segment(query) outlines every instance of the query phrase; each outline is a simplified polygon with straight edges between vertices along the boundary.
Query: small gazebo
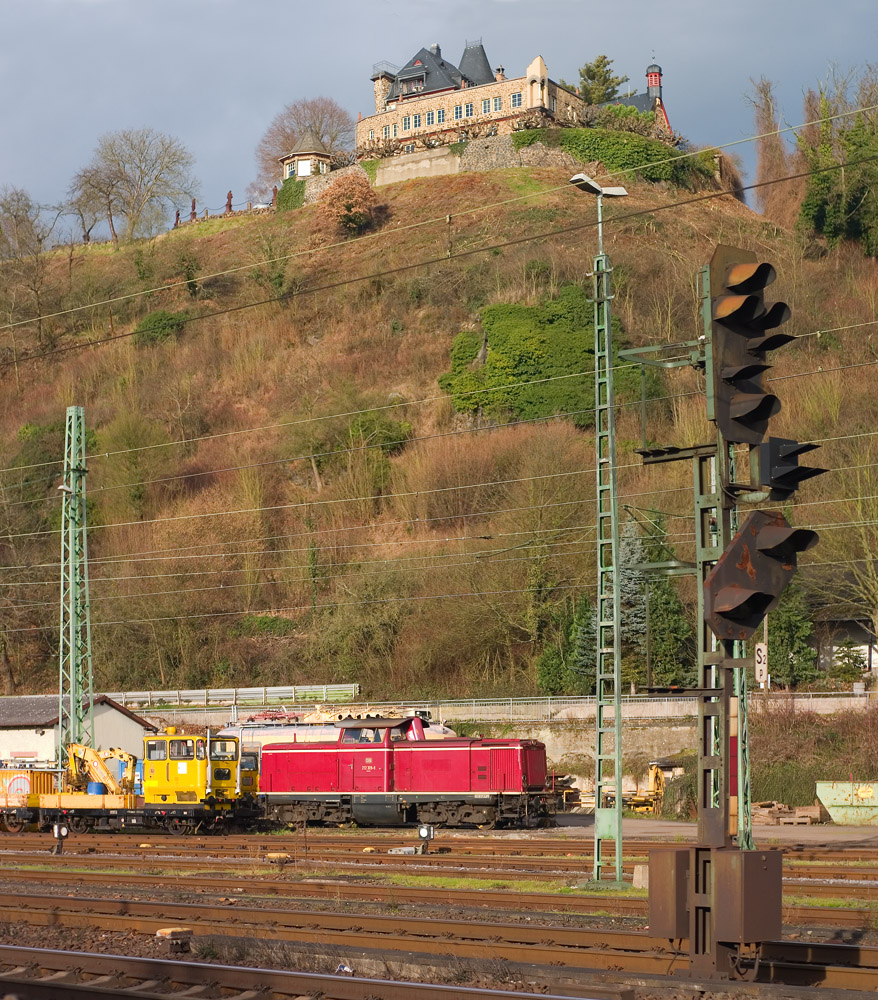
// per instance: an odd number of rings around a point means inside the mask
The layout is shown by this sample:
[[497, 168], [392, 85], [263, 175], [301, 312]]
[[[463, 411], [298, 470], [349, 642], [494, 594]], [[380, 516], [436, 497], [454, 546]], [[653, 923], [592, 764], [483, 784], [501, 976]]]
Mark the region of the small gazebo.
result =
[[303, 131], [297, 142], [291, 151], [279, 159], [282, 167], [282, 175], [284, 180], [291, 178], [303, 178], [318, 174], [327, 173], [330, 169], [331, 155], [310, 124]]

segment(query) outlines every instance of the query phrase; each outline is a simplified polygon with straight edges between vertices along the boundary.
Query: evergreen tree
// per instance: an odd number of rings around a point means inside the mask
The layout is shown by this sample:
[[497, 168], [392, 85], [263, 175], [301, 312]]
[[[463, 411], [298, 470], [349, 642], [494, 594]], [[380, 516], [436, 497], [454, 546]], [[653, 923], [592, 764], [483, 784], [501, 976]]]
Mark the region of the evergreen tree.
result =
[[805, 600], [804, 593], [798, 585], [793, 583], [785, 590], [777, 607], [770, 615], [768, 629], [768, 667], [771, 678], [776, 682], [790, 689], [814, 680], [818, 676], [817, 651], [810, 643], [814, 630], [813, 618]]
[[835, 651], [832, 664], [829, 670], [829, 676], [834, 679], [846, 682], [860, 681], [868, 667], [867, 661], [861, 650], [849, 639], [837, 646]]
[[594, 606], [586, 595], [582, 595], [575, 603], [567, 602], [559, 615], [553, 640], [542, 652], [537, 661], [537, 680], [540, 690], [547, 695], [576, 694], [590, 694], [594, 692], [595, 684], [596, 616]]
[[[831, 247], [846, 240], [859, 241], [866, 256], [878, 257], [878, 119], [868, 107], [875, 103], [878, 81], [875, 67], [869, 66], [858, 81], [857, 93], [852, 99], [848, 93], [850, 78], [834, 78], [817, 93], [810, 91], [806, 96], [806, 113], [820, 122], [803, 129], [797, 138], [798, 151], [813, 172], [808, 180], [799, 218], [800, 224], [805, 230], [825, 237]], [[859, 108], [867, 109], [857, 114], [841, 114]]]
[[649, 599], [650, 653], [653, 683], [657, 686], [694, 686], [696, 679], [696, 642], [691, 625], [686, 616], [684, 606], [676, 590], [667, 578], [661, 577], [651, 582]]
[[[592, 105], [600, 104], [614, 100], [618, 95], [620, 86], [629, 80], [629, 76], [617, 76], [612, 73], [613, 60], [602, 54], [596, 57], [594, 61], [584, 64], [579, 71], [580, 76], [579, 93], [585, 103]], [[561, 85], [574, 91], [576, 87], [562, 80]]]

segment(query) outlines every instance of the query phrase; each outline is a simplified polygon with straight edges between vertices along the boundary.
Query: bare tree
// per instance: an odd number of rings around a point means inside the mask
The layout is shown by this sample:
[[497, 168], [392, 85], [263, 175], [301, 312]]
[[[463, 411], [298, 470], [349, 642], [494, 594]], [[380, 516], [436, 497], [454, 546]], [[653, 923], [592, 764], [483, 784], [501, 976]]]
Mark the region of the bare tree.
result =
[[67, 212], [77, 218], [82, 234], [82, 242], [89, 243], [92, 231], [99, 221], [106, 220], [113, 242], [118, 244], [118, 238], [113, 219], [117, 209], [116, 189], [117, 185], [115, 177], [95, 166], [90, 166], [82, 169], [75, 175], [68, 190]]
[[116, 238], [114, 215], [125, 219], [125, 238], [155, 234], [166, 221], [167, 214], [174, 205], [193, 196], [197, 186], [190, 173], [194, 158], [178, 139], [148, 128], [109, 132], [100, 138], [91, 163], [77, 174], [71, 187], [71, 200], [94, 212], [99, 207], [108, 223], [114, 242]]
[[44, 332], [42, 320], [43, 296], [48, 267], [45, 252], [59, 216], [58, 210], [47, 210], [36, 204], [27, 192], [19, 188], [6, 187], [0, 190], [0, 274], [8, 296], [14, 299], [16, 287], [26, 292], [36, 319], [38, 343], [44, 343]]
[[789, 148], [782, 135], [778, 134], [781, 127], [775, 99], [773, 82], [761, 76], [758, 80], [751, 80], [753, 91], [748, 98], [754, 109], [757, 159], [756, 182], [765, 186], [757, 187], [755, 195], [757, 203], [762, 213], [775, 222], [790, 228], [794, 226], [804, 192], [804, 181], [783, 181], [787, 176], [794, 172], [795, 152]]
[[295, 101], [285, 106], [272, 120], [256, 148], [258, 176], [247, 191], [254, 197], [261, 195], [280, 181], [279, 159], [291, 150], [306, 127], [310, 125], [331, 154], [339, 154], [353, 144], [355, 128], [353, 117], [333, 99], [324, 97]]

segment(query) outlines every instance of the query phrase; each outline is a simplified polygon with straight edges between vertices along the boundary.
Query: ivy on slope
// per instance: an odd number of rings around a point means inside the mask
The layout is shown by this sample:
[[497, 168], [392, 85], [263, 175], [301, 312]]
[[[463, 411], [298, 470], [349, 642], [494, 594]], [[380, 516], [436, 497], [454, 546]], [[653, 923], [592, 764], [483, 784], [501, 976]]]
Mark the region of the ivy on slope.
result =
[[516, 150], [537, 143], [561, 148], [582, 162], [601, 162], [608, 171], [632, 171], [647, 181], [656, 182], [662, 181], [691, 190], [715, 176], [712, 155], [708, 151], [695, 156], [681, 154], [665, 143], [631, 132], [600, 128], [571, 128], [522, 130], [511, 134]]
[[[594, 342], [593, 307], [582, 286], [563, 287], [557, 297], [534, 307], [507, 303], [484, 308], [480, 316], [484, 333], [467, 330], [458, 334], [451, 347], [450, 371], [439, 378], [439, 384], [450, 396], [457, 412], [478, 413], [497, 419], [530, 419], [573, 412], [572, 421], [579, 427], [593, 427], [594, 385]], [[616, 398], [632, 400], [640, 397], [640, 370], [625, 366], [615, 372]], [[649, 398], [660, 395], [660, 377], [650, 373], [646, 392]], [[614, 320], [613, 339], [617, 349], [621, 343], [621, 326]], [[583, 372], [582, 377], [540, 381]], [[483, 343], [488, 345], [482, 361]]]

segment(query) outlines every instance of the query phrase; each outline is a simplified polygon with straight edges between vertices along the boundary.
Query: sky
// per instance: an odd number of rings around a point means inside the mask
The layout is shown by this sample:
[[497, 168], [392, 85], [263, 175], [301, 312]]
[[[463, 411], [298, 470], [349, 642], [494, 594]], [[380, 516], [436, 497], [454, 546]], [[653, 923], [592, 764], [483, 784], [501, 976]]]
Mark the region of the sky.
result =
[[[578, 67], [602, 53], [612, 58], [615, 72], [628, 75], [636, 93], [645, 90], [645, 68], [655, 59], [663, 67], [664, 100], [672, 127], [696, 145], [719, 145], [744, 139], [753, 132], [753, 114], [747, 99], [751, 77], [773, 79], [786, 124], [800, 123], [803, 91], [826, 77], [832, 63], [844, 71], [874, 60], [878, 21], [878, 0], [736, 0], [735, 4], [710, 0], [629, 0], [628, 4], [574, 0], [331, 0], [304, 3], [276, 0], [0, 0], [0, 186], [22, 187], [40, 204], [62, 203], [73, 174], [88, 163], [100, 135], [118, 129], [147, 127], [178, 137], [193, 155], [200, 188], [199, 209], [222, 210], [229, 188], [236, 204], [246, 199], [246, 187], [256, 177], [255, 147], [273, 117], [288, 103], [303, 98], [330, 96], [356, 116], [373, 114], [372, 64], [385, 60], [402, 66], [422, 47], [438, 41], [445, 57], [457, 65], [467, 41], [481, 39], [492, 67], [502, 63], [508, 77], [520, 76], [534, 56], [542, 54], [552, 79], [578, 80]], [[754, 179], [752, 143], [736, 146], [750, 180]]]

